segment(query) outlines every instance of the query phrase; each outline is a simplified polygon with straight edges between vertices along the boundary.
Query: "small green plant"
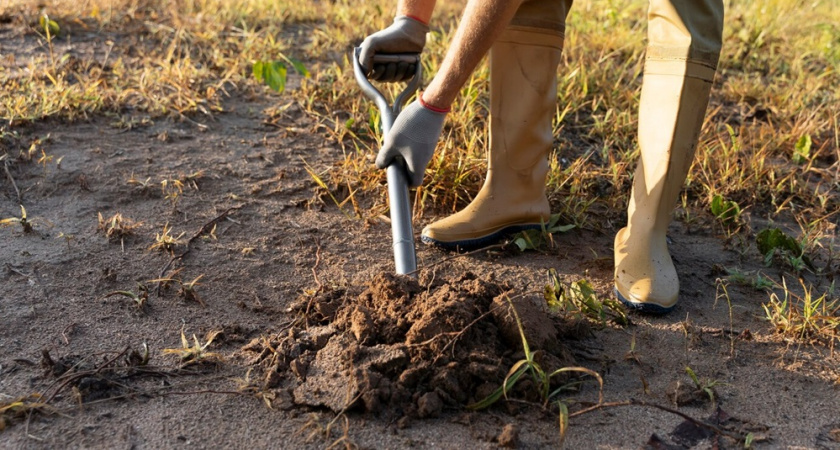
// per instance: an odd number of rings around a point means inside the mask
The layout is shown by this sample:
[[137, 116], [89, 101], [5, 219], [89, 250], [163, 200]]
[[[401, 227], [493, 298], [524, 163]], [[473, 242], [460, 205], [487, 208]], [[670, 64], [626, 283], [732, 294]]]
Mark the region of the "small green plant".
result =
[[130, 176], [126, 181], [127, 184], [134, 186], [141, 191], [145, 191], [149, 189], [152, 185], [151, 181], [151, 177], [147, 177], [145, 180], [141, 180], [135, 177], [133, 171]]
[[266, 84], [273, 90], [278, 93], [282, 93], [285, 89], [288, 74], [287, 63], [291, 65], [298, 73], [309, 78], [309, 72], [301, 62], [285, 56], [281, 54], [283, 60], [277, 61], [265, 61], [259, 60], [255, 62], [252, 67], [252, 73], [254, 77], [258, 82]]
[[[484, 409], [492, 405], [503, 397], [507, 399], [507, 394], [524, 375], [530, 374], [535, 386], [538, 390], [539, 396], [543, 401], [545, 407], [561, 393], [571, 389], [573, 385], [563, 385], [553, 390], [551, 388], [553, 378], [564, 373], [577, 372], [592, 376], [599, 382], [599, 402], [602, 401], [603, 378], [596, 372], [583, 367], [563, 367], [547, 373], [536, 360], [537, 352], [532, 352], [529, 345], [519, 316], [509, 297], [508, 302], [515, 318], [522, 341], [523, 350], [526, 358], [515, 363], [510, 369], [501, 386], [485, 398], [467, 407], [474, 410]], [[565, 430], [564, 421], [568, 422], [568, 411], [563, 402], [557, 399], [557, 403], [561, 413], [561, 429]]]
[[171, 348], [163, 349], [163, 354], [173, 354], [178, 356], [184, 365], [205, 362], [218, 362], [222, 359], [220, 354], [207, 351], [207, 348], [211, 345], [213, 341], [222, 331], [212, 331], [207, 334], [203, 344], [199, 341], [195, 334], [192, 335], [193, 341], [192, 346], [186, 336], [182, 327], [180, 338], [181, 337], [182, 348]]
[[57, 22], [49, 18], [49, 17], [45, 12], [39, 19], [39, 24], [44, 31], [46, 35], [50, 38], [57, 36], [60, 32], [60, 27]]
[[712, 214], [725, 225], [730, 226], [739, 223], [741, 212], [739, 205], [736, 202], [724, 199], [722, 195], [716, 194], [713, 198], [710, 207]]
[[199, 285], [198, 281], [205, 275], [203, 274], [199, 275], [191, 281], [186, 282], [178, 275], [183, 268], [179, 268], [168, 277], [150, 280], [148, 281], [152, 283], [160, 283], [163, 287], [168, 288], [173, 283], [177, 283], [178, 287], [177, 295], [184, 300], [198, 303], [202, 306], [206, 306], [206, 305], [197, 292], [196, 286]]
[[810, 134], [805, 134], [799, 138], [794, 147], [794, 153], [793, 151], [792, 161], [796, 164], [801, 164], [805, 163], [809, 161], [811, 156], [812, 140]]
[[541, 230], [527, 230], [519, 233], [513, 242], [521, 251], [534, 250], [547, 245], [552, 249], [554, 246], [553, 233], [564, 233], [574, 228], [574, 224], [563, 225], [559, 224], [560, 218], [559, 214], [551, 215], [547, 224], [543, 222]]
[[178, 295], [187, 301], [190, 301], [198, 303], [203, 306], [206, 306], [204, 302], [198, 294], [196, 287], [199, 283], [198, 282], [204, 275], [203, 273], [189, 282], [185, 283], [180, 280], [178, 280], [180, 287], [178, 291]]
[[727, 278], [728, 281], [737, 285], [747, 286], [757, 290], [766, 290], [772, 288], [774, 285], [773, 281], [763, 275], [760, 271], [750, 272], [743, 272], [736, 268], [727, 268], [726, 271], [728, 275]]
[[802, 244], [778, 228], [769, 228], [759, 232], [756, 238], [756, 243], [759, 251], [764, 257], [764, 263], [767, 267], [771, 265], [775, 257], [779, 257], [782, 261], [786, 263], [796, 271], [801, 272], [806, 267], [814, 271], [816, 270], [808, 256], [806, 255]]
[[687, 374], [691, 379], [695, 385], [698, 391], [700, 391], [706, 395], [707, 395], [711, 403], [715, 404], [715, 387], [724, 384], [716, 380], [703, 380], [702, 382], [693, 369], [686, 365], [685, 370]]
[[138, 284], [138, 294], [131, 291], [116, 291], [110, 292], [104, 295], [103, 298], [109, 298], [115, 296], [122, 296], [131, 299], [138, 310], [143, 312], [147, 303], [149, 295], [148, 288], [143, 284]]
[[20, 204], [20, 217], [11, 217], [4, 219], [0, 220], [0, 226], [6, 226], [15, 223], [19, 224], [24, 233], [30, 233], [33, 231], [32, 227], [32, 223], [26, 220], [26, 209]]
[[595, 321], [605, 325], [609, 315], [614, 323], [623, 326], [628, 326], [631, 322], [622, 305], [612, 298], [599, 299], [592, 285], [585, 278], [567, 285], [560, 279], [555, 269], [551, 268], [548, 273], [548, 283], [544, 288], [544, 297], [550, 308], [566, 314]]

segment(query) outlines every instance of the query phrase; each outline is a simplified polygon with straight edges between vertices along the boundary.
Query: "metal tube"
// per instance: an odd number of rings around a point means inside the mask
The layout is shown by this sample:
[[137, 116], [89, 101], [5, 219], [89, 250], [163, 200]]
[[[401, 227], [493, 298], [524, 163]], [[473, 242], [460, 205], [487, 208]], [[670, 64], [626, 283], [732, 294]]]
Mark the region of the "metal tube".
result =
[[393, 245], [396, 273], [401, 275], [410, 274], [416, 276], [415, 272], [417, 268], [413, 234], [407, 177], [403, 168], [398, 164], [392, 164], [387, 169], [388, 191], [390, 209]]
[[[402, 161], [395, 161], [386, 169], [394, 255], [396, 273], [402, 275], [408, 275], [416, 277], [417, 266], [411, 217], [411, 211], [408, 187], [408, 179]], [[365, 95], [375, 102], [380, 111], [382, 134], [387, 135], [408, 96], [416, 90], [421, 80], [421, 68], [419, 56], [412, 55], [416, 60], [417, 69], [415, 75], [404, 90], [395, 99], [393, 106], [389, 106], [387, 101], [382, 93], [374, 87], [366, 77], [358, 61], [359, 48], [355, 50], [353, 60], [355, 77]], [[397, 57], [407, 57], [403, 55]]]

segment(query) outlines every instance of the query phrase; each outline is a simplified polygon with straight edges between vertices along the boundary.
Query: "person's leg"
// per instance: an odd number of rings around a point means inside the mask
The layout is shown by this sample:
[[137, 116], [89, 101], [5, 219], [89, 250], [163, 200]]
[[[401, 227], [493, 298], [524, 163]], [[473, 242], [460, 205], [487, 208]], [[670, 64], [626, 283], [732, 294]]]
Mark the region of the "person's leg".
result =
[[615, 290], [619, 299], [629, 307], [645, 312], [659, 314], [668, 312], [676, 305], [679, 291], [678, 277], [667, 247], [666, 234], [673, 210], [693, 159], [720, 53], [723, 22], [723, 0], [651, 0], [648, 16], [648, 44], [640, 103], [638, 136], [641, 155], [634, 177], [633, 188], [628, 208], [628, 225], [618, 232], [615, 241]]
[[421, 236], [424, 242], [451, 249], [471, 249], [493, 244], [508, 234], [525, 229], [541, 227], [549, 219], [550, 209], [545, 194], [545, 181], [548, 170], [547, 156], [553, 146], [552, 121], [556, 106], [556, 77], [563, 44], [566, 16], [572, 0], [527, 0], [519, 9], [510, 24], [490, 51], [490, 144], [488, 152], [488, 171], [483, 187], [471, 203], [460, 212], [429, 225], [423, 229]]

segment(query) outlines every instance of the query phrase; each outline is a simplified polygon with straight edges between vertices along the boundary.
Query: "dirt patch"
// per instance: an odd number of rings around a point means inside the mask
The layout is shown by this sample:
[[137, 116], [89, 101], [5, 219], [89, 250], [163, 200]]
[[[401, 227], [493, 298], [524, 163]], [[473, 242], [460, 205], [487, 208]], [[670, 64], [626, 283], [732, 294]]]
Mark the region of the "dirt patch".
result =
[[[437, 417], [446, 407], [459, 407], [478, 401], [501, 385], [510, 366], [523, 357], [521, 336], [512, 305], [516, 308], [532, 351], [540, 351], [544, 368], [553, 369], [573, 362], [569, 352], [558, 340], [560, 324], [548, 315], [544, 300], [537, 297], [509, 297], [509, 286], [467, 273], [455, 279], [437, 281], [426, 287], [412, 278], [384, 274], [376, 277], [358, 294], [339, 291], [325, 292], [309, 298], [302, 297], [291, 307], [301, 318], [300, 323], [272, 342], [256, 339], [242, 349], [246, 354], [259, 355], [253, 362], [265, 361], [266, 347], [277, 349], [268, 371], [277, 372], [288, 365], [294, 375], [285, 380], [283, 388], [291, 392], [295, 404], [328, 408], [337, 412], [358, 408], [370, 412], [393, 414], [407, 419]], [[534, 394], [524, 387], [510, 394], [525, 396]]]

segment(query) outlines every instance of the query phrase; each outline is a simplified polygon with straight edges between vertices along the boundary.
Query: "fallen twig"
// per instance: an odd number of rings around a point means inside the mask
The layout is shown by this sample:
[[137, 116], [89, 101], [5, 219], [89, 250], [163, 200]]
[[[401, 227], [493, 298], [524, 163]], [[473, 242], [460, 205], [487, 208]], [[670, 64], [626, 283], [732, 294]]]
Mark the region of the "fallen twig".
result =
[[[109, 366], [128, 353], [131, 347], [127, 347], [115, 356], [93, 370], [71, 373], [66, 378], [63, 376], [56, 380], [56, 383], [64, 379], [64, 380], [52, 393], [44, 402], [45, 404], [49, 404], [66, 386], [74, 381], [84, 377], [92, 376], [96, 375], [105, 368]], [[54, 382], [48, 390], [54, 386]]]
[[4, 170], [16, 193], [18, 204], [22, 204], [22, 199], [20, 191], [16, 183], [9, 170], [8, 166], [8, 162], [6, 159], [4, 162]]
[[413, 271], [406, 273], [406, 275], [413, 275], [424, 269], [434, 267], [448, 261], [459, 258], [468, 256], [482, 252], [488, 251], [496, 249], [503, 249], [510, 244], [506, 242], [507, 243], [498, 244], [489, 246], [463, 253], [459, 253], [455, 255], [449, 256], [437, 261], [422, 267], [419, 267]]
[[654, 403], [632, 399], [627, 401], [613, 402], [602, 402], [569, 414], [570, 419], [576, 417], [601, 409], [630, 406], [649, 407], [657, 409], [677, 415], [699, 427], [704, 428], [718, 435], [728, 437], [742, 442], [746, 437], [698, 419], [692, 417], [675, 409]]
[[316, 237], [316, 259], [315, 263], [312, 268], [312, 272], [314, 280], [319, 290], [321, 289], [322, 285], [317, 275], [317, 269], [320, 264], [321, 260], [321, 253], [320, 255], [321, 249], [320, 238]]

